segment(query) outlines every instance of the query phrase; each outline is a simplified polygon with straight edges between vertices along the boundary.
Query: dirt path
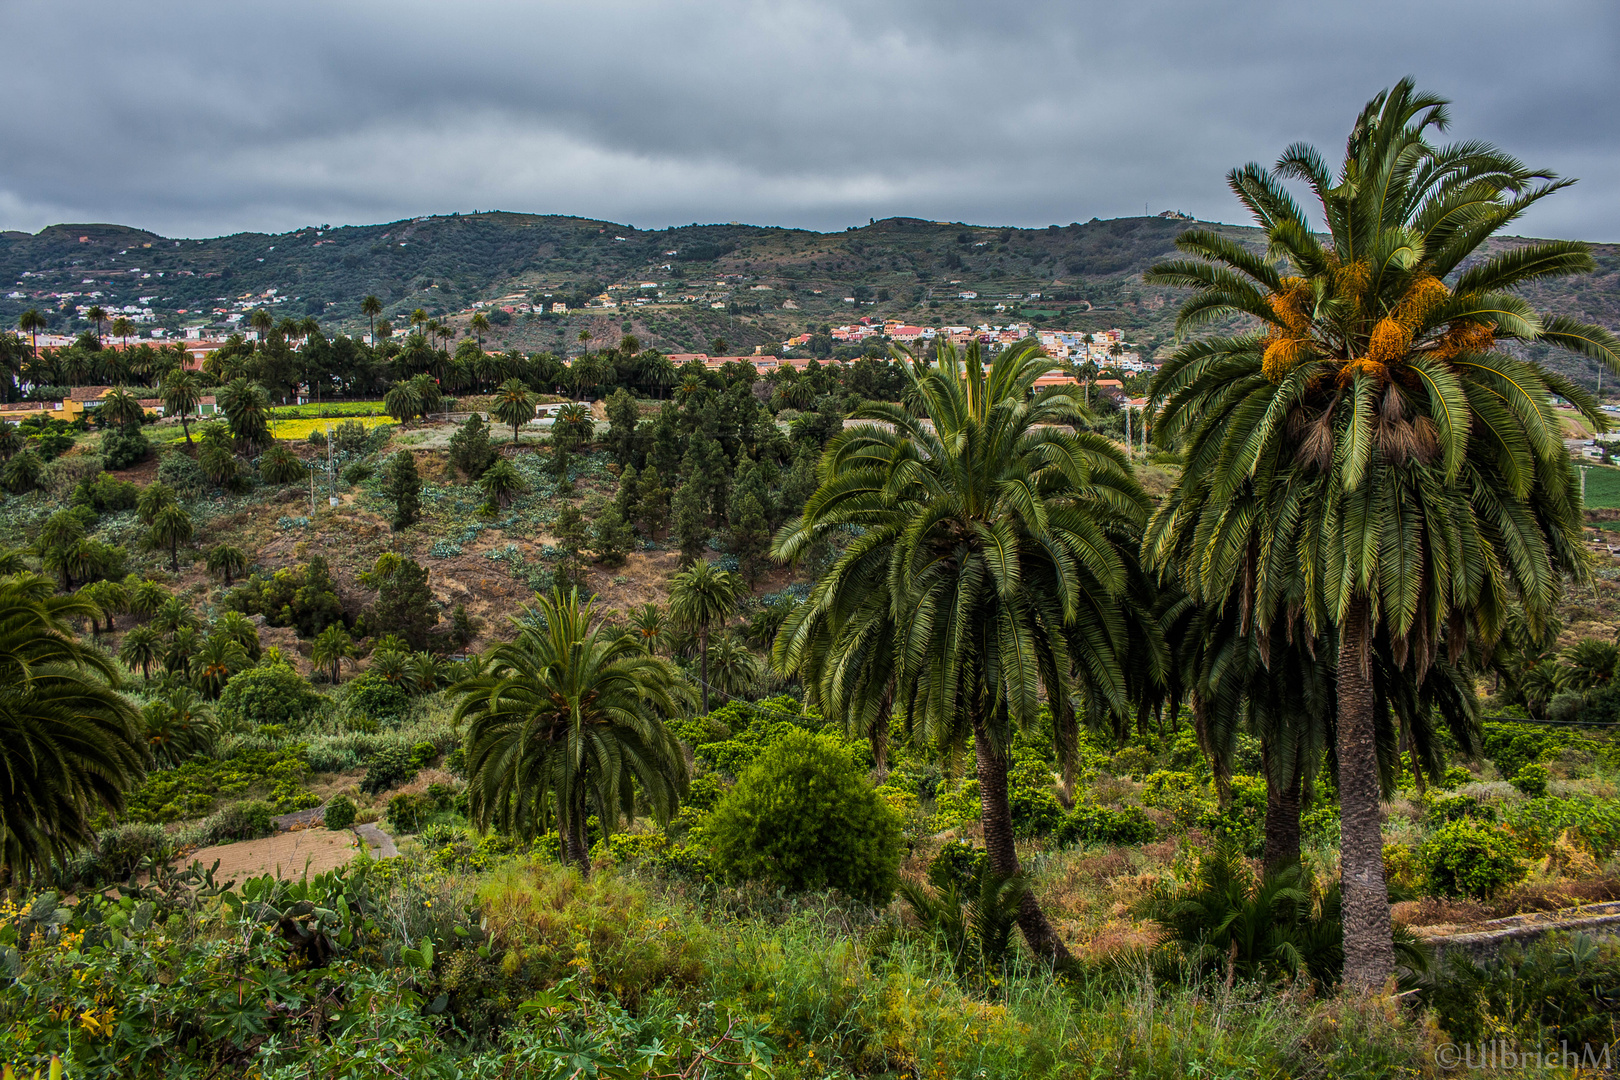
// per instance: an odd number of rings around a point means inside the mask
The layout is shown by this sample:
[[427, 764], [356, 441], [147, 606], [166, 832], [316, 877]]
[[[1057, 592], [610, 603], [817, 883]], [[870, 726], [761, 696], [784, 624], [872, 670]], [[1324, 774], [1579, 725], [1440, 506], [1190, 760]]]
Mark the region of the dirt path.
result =
[[362, 824], [354, 827], [354, 831], [367, 845], [373, 858], [388, 858], [397, 857], [399, 852], [392, 838], [374, 824]]
[[213, 846], [199, 850], [187, 859], [200, 861], [205, 868], [219, 860], [218, 879], [242, 881], [250, 877], [269, 874], [288, 879], [302, 877], [306, 870], [312, 875], [327, 871], [350, 862], [359, 852], [359, 845], [353, 832], [313, 828], [281, 833], [261, 839]]

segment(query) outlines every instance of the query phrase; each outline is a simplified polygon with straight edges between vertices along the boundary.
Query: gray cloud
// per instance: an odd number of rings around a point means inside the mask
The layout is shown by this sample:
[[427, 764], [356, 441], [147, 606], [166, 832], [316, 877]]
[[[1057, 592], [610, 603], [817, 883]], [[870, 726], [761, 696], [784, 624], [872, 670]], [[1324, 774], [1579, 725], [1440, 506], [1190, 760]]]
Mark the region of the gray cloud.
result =
[[272, 7], [163, 0], [147, 3], [0, 0], [0, 28], [11, 47], [1, 78], [0, 227], [34, 229], [58, 221], [120, 221], [179, 236], [385, 220], [421, 213], [492, 209], [581, 214], [651, 227], [721, 219], [828, 229], [893, 214], [1026, 226], [1178, 208], [1212, 219], [1240, 219], [1222, 182], [1225, 170], [1250, 160], [1270, 161], [1293, 140], [1315, 141], [1332, 158], [1360, 104], [1405, 73], [1454, 100], [1454, 138], [1487, 138], [1535, 164], [1583, 181], [1523, 221], [1523, 232], [1620, 240], [1620, 124], [1610, 107], [1620, 78], [1620, 8], [1595, 0], [1437, 2], [1373, 0], [1352, 4], [1162, 0], [994, 5], [955, 0], [762, 0], [424, 3], [286, 0]]

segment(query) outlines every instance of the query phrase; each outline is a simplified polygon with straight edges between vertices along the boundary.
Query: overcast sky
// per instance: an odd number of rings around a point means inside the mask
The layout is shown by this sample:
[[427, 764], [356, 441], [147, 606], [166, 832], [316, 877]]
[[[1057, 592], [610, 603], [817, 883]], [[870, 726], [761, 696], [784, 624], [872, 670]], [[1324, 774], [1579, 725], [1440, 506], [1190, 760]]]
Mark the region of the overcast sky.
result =
[[1620, 241], [1619, 5], [1612, 0], [1359, 0], [1353, 3], [1180, 0], [1028, 0], [999, 4], [946, 0], [686, 0], [572, 2], [283, 0], [271, 5], [219, 0], [0, 0], [0, 146], [0, 228], [34, 230], [56, 222], [118, 222], [179, 236], [388, 221], [411, 215], [494, 209], [593, 216], [644, 227], [731, 220], [832, 230], [892, 214], [1028, 227], [1178, 208], [1207, 219], [1242, 220], [1222, 181], [1226, 170], [1254, 159], [1270, 163], [1290, 141], [1308, 139], [1337, 161], [1349, 123], [1365, 100], [1406, 73], [1454, 102], [1453, 138], [1488, 138], [1534, 165], [1581, 179], [1518, 227], [1527, 234]]

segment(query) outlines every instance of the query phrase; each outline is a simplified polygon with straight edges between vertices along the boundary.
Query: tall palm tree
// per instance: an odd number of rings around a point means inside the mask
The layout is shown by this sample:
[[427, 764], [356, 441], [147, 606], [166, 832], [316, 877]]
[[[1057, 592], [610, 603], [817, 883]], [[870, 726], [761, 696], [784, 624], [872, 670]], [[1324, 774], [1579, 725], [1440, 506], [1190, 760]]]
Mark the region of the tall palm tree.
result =
[[355, 647], [352, 639], [346, 628], [340, 623], [331, 623], [312, 642], [311, 661], [314, 666], [329, 672], [331, 683], [335, 686], [340, 680], [342, 662], [347, 659], [352, 661], [355, 655]]
[[651, 655], [657, 655], [664, 649], [667, 639], [667, 631], [664, 611], [654, 602], [648, 602], [632, 610], [630, 617], [630, 625], [633, 633], [647, 652]]
[[268, 311], [260, 308], [251, 313], [248, 319], [249, 326], [258, 334], [257, 348], [261, 350], [268, 344], [268, 336], [274, 326], [274, 320]]
[[85, 313], [85, 317], [96, 324], [96, 333], [95, 338], [98, 349], [102, 342], [102, 325], [109, 317], [105, 309], [98, 304], [90, 307]]
[[226, 587], [231, 587], [234, 578], [241, 575], [248, 565], [248, 555], [239, 547], [229, 544], [220, 544], [210, 550], [206, 559], [206, 567], [210, 573], [216, 573], [221, 576]]
[[22, 313], [18, 319], [18, 326], [21, 331], [30, 335], [31, 341], [31, 350], [36, 361], [39, 357], [39, 351], [37, 341], [39, 331], [48, 328], [48, 323], [44, 315], [37, 308], [30, 308]]
[[269, 397], [263, 385], [239, 376], [220, 389], [218, 396], [219, 405], [225, 416], [239, 449], [250, 455], [273, 440], [269, 428], [270, 410]]
[[478, 349], [481, 355], [483, 351], [483, 336], [490, 331], [491, 325], [487, 317], [483, 312], [479, 311], [474, 314], [470, 321], [470, 328], [475, 334]]
[[144, 777], [148, 760], [137, 712], [119, 692], [115, 668], [100, 651], [76, 641], [68, 620], [89, 617], [93, 608], [76, 597], [53, 597], [50, 580], [28, 574], [0, 578], [0, 865], [11, 879], [30, 879], [93, 839], [97, 816], [123, 811], [125, 793]]
[[225, 634], [213, 633], [202, 641], [199, 650], [189, 658], [190, 673], [194, 687], [212, 699], [217, 700], [230, 677], [249, 666], [248, 657], [240, 642]]
[[[1387, 635], [1393, 660], [1420, 681], [1439, 656], [1458, 659], [1472, 642], [1494, 641], [1516, 603], [1534, 630], [1551, 618], [1564, 572], [1583, 573], [1578, 492], [1550, 394], [1566, 397], [1600, 430], [1604, 423], [1591, 397], [1566, 379], [1498, 348], [1499, 343], [1537, 343], [1568, 349], [1620, 371], [1620, 343], [1600, 328], [1537, 313], [1512, 291], [1530, 281], [1589, 271], [1594, 261], [1584, 245], [1563, 240], [1481, 251], [1486, 239], [1567, 182], [1526, 167], [1484, 143], [1436, 146], [1428, 139], [1447, 125], [1446, 103], [1403, 82], [1369, 102], [1352, 130], [1337, 179], [1314, 148], [1295, 144], [1270, 171], [1254, 163], [1230, 174], [1229, 184], [1267, 234], [1264, 256], [1203, 229], [1183, 233], [1177, 244], [1194, 257], [1155, 267], [1148, 280], [1197, 289], [1179, 313], [1182, 330], [1234, 314], [1255, 319], [1260, 330], [1194, 341], [1179, 349], [1156, 376], [1151, 395], [1163, 404], [1154, 431], [1161, 446], [1183, 444], [1187, 469], [1151, 524], [1147, 546], [1158, 564], [1176, 567], [1195, 600], [1224, 604], [1232, 582], [1261, 643], [1280, 612], [1298, 610], [1319, 643], [1337, 628], [1336, 726], [1347, 983], [1364, 989], [1383, 985], [1395, 966], [1381, 850], [1373, 644]], [[1317, 201], [1329, 234], [1320, 237], [1281, 184], [1303, 179]]]
[[122, 339], [123, 348], [127, 353], [129, 335], [134, 332], [134, 324], [126, 316], [120, 316], [113, 320], [110, 329], [112, 333]]
[[[822, 482], [800, 517], [784, 526], [773, 547], [775, 556], [792, 560], [835, 533], [858, 532], [783, 631], [792, 644], [778, 646], [779, 655], [818, 647], [811, 639], [826, 631], [835, 635], [824, 646], [833, 657], [860, 646], [873, 618], [889, 620], [896, 701], [923, 735], [940, 747], [971, 739], [975, 751], [986, 849], [993, 872], [1009, 877], [1020, 872], [1008, 798], [1008, 761], [1014, 730], [1036, 724], [1041, 699], [1066, 702], [1079, 684], [1117, 710], [1127, 707], [1123, 653], [1130, 639], [1123, 609], [1139, 527], [1148, 505], [1120, 451], [1100, 435], [1072, 429], [1086, 418], [1077, 395], [1063, 386], [1036, 392], [1035, 381], [1056, 365], [1031, 344], [1004, 350], [985, 368], [976, 342], [963, 356], [952, 344], [939, 349], [937, 366], [912, 353], [903, 405], [867, 403], [854, 415], [886, 424], [854, 427], [831, 440], [821, 463]], [[1019, 907], [1019, 925], [1035, 952], [1061, 961], [1069, 954], [1031, 893]], [[887, 613], [865, 611], [863, 601], [875, 592], [885, 596]], [[882, 694], [888, 680], [870, 677], [865, 693]]]
[[685, 629], [696, 634], [699, 643], [701, 696], [702, 710], [706, 713], [710, 712], [708, 647], [712, 631], [732, 615], [738, 600], [747, 590], [739, 575], [718, 568], [706, 559], [699, 559], [685, 570], [679, 572], [671, 579], [669, 609], [671, 618]]
[[123, 386], [117, 386], [107, 393], [98, 409], [98, 413], [111, 423], [121, 427], [138, 427], [144, 421], [145, 413], [138, 399]]
[[513, 621], [519, 632], [513, 642], [500, 644], [489, 653], [487, 672], [455, 683], [455, 723], [467, 722], [466, 755], [472, 816], [482, 829], [491, 826], [529, 838], [544, 830], [552, 814], [563, 840], [563, 859], [589, 874], [586, 819], [594, 810], [604, 832], [611, 832], [622, 819], [633, 819], [639, 795], [661, 823], [672, 815], [688, 779], [681, 747], [662, 721], [687, 704], [688, 691], [670, 663], [650, 655], [629, 635], [609, 636], [597, 620], [594, 603], [581, 604], [577, 589], [565, 594], [555, 589]]
[[150, 538], [153, 546], [168, 548], [170, 555], [171, 571], [178, 571], [177, 549], [180, 544], [187, 543], [192, 539], [194, 528], [190, 516], [184, 508], [177, 503], [171, 503], [159, 510], [154, 517], [150, 527]]
[[124, 635], [119, 647], [119, 658], [129, 669], [139, 668], [143, 680], [149, 680], [151, 667], [158, 662], [161, 656], [162, 644], [160, 635], [150, 625], [141, 625], [133, 628]]
[[376, 328], [376, 318], [382, 313], [383, 307], [378, 297], [374, 295], [368, 295], [361, 301], [361, 312], [369, 319], [371, 342], [374, 348], [378, 343]]
[[514, 446], [518, 442], [520, 425], [533, 420], [535, 416], [534, 398], [527, 385], [517, 378], [509, 378], [496, 390], [493, 414], [497, 419], [512, 426]]
[[218, 726], [211, 708], [188, 687], [177, 687], [150, 702], [141, 712], [147, 743], [157, 762], [172, 768], [192, 757], [210, 752], [218, 735]]
[[176, 366], [168, 371], [164, 377], [160, 391], [166, 415], [179, 415], [188, 446], [193, 445], [189, 430], [189, 419], [201, 401], [201, 385], [195, 373], [181, 366]]

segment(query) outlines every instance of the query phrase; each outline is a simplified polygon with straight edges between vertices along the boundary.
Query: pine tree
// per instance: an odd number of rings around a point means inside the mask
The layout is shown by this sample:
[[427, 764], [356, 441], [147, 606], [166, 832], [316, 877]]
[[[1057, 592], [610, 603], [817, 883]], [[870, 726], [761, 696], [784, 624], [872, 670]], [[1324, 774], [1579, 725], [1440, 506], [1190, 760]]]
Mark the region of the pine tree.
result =
[[621, 467], [629, 468], [639, 459], [645, 461], [645, 455], [637, 453], [637, 432], [639, 420], [639, 409], [633, 397], [627, 390], [620, 388], [607, 399], [606, 408], [609, 424], [607, 439], [607, 448], [611, 456]]
[[491, 443], [488, 426], [480, 414], [475, 412], [472, 416], [449, 440], [449, 462], [470, 480], [478, 480], [495, 461], [495, 453]]
[[582, 515], [578, 508], [572, 505], [564, 505], [559, 513], [552, 530], [558, 542], [558, 546], [567, 556], [577, 556], [580, 549], [586, 546], [587, 538], [587, 528]]
[[632, 525], [638, 520], [640, 508], [640, 483], [637, 471], [634, 466], [626, 466], [620, 478], [615, 497], [614, 504], [623, 520]]
[[650, 539], [656, 538], [669, 524], [671, 492], [664, 483], [658, 469], [650, 464], [646, 471], [638, 478], [639, 496], [637, 523], [642, 534]]
[[420, 498], [422, 483], [414, 457], [409, 450], [401, 450], [391, 460], [387, 477], [386, 492], [395, 504], [393, 526], [396, 530], [408, 527], [419, 519], [421, 503]]
[[617, 506], [610, 505], [595, 522], [592, 531], [591, 547], [600, 563], [609, 566], [618, 566], [624, 564], [626, 554], [635, 547], [635, 537], [632, 529]]
[[675, 496], [673, 509], [675, 521], [675, 526], [681, 553], [681, 565], [688, 566], [702, 555], [707, 545], [709, 535], [704, 508], [704, 498], [703, 485], [697, 477], [691, 475], [681, 486]]
[[734, 508], [736, 512], [732, 528], [733, 536], [733, 549], [738, 558], [742, 576], [751, 588], [769, 569], [769, 553], [772, 535], [757, 496], [750, 494], [743, 497]]

